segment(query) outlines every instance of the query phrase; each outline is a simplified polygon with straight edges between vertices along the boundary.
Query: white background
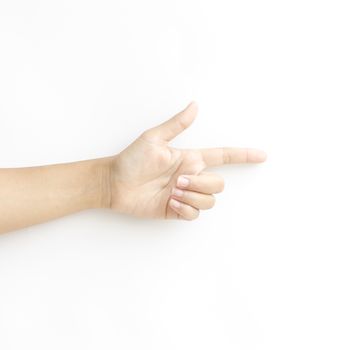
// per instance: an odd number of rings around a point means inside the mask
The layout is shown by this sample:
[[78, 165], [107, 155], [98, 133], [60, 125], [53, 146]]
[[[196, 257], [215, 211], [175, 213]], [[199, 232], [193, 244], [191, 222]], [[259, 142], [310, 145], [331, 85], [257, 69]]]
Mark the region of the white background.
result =
[[350, 27], [348, 1], [295, 0], [291, 1], [193, 1], [103, 1], [32, 1], [0, 0], [0, 167], [13, 167], [65, 162], [105, 156], [119, 152], [146, 128], [153, 126], [173, 115], [194, 99], [199, 103], [199, 116], [193, 125], [173, 143], [178, 147], [240, 146], [260, 147], [268, 152], [268, 162], [260, 165], [235, 166], [213, 169], [226, 178], [226, 190], [217, 196], [217, 205], [192, 222], [172, 221], [151, 222], [94, 210], [0, 236], [0, 350], [19, 349], [221, 349], [336, 349], [350, 349], [350, 282], [349, 165]]

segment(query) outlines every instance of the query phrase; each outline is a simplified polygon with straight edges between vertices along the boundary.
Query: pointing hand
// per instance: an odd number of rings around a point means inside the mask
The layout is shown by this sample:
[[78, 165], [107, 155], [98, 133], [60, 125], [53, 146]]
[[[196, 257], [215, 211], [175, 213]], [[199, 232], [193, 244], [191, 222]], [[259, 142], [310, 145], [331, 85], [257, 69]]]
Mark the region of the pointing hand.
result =
[[197, 106], [193, 101], [182, 111], [163, 123], [144, 132], [131, 144], [119, 154], [110, 158], [110, 179], [109, 199], [110, 207], [114, 210], [139, 217], [149, 218], [178, 219], [192, 220], [198, 217], [200, 210], [213, 207], [215, 200], [214, 194], [223, 191], [224, 181], [220, 175], [205, 171], [205, 168], [237, 163], [257, 163], [265, 161], [266, 155], [264, 151], [248, 148], [231, 148], [227, 147], [206, 149], [179, 149], [169, 146], [169, 142], [191, 125], [197, 114]]

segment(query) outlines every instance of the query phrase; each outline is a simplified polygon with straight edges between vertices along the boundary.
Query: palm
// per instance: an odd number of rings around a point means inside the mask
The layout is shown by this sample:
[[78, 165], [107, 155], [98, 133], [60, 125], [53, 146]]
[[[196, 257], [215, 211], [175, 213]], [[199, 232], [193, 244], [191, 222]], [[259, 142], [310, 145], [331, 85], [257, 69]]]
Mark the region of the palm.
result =
[[169, 147], [165, 144], [148, 138], [143, 134], [127, 148], [118, 155], [118, 167], [120, 167], [118, 174], [118, 180], [125, 184], [122, 188], [127, 192], [123, 196], [125, 202], [121, 205], [127, 213], [142, 217], [159, 218], [170, 218], [177, 217], [177, 213], [167, 205], [172, 189], [176, 184], [177, 177], [182, 174], [199, 174], [205, 167], [205, 165], [200, 152], [193, 150], [180, 150]]
[[176, 182], [179, 175], [199, 175], [207, 166], [215, 166], [233, 162], [250, 161], [253, 154], [249, 154], [248, 149], [219, 148], [196, 150], [180, 150], [169, 146], [168, 142], [190, 125], [196, 116], [197, 110], [196, 105], [192, 103], [186, 109], [160, 125], [146, 131], [116, 157], [112, 180], [123, 190], [112, 194], [112, 208], [125, 213], [140, 217], [151, 218], [178, 218], [179, 214], [168, 205], [172, 189], [176, 186]]

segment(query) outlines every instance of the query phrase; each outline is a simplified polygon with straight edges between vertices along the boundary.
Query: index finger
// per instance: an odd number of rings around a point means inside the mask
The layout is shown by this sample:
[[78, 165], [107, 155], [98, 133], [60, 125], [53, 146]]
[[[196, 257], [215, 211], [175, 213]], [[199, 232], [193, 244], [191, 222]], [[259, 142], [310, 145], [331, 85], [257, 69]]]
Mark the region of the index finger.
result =
[[224, 147], [218, 148], [206, 148], [200, 150], [204, 161], [208, 167], [220, 166], [226, 164], [251, 163], [260, 163], [265, 161], [267, 157], [266, 153], [261, 150], [253, 148]]

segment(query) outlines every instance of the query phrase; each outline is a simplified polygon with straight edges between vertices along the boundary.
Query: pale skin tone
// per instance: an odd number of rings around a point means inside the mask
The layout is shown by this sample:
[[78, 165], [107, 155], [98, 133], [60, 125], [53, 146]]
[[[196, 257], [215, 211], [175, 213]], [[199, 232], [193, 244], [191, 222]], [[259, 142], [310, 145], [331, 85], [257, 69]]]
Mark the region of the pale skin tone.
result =
[[265, 161], [266, 153], [258, 149], [225, 147], [206, 149], [177, 149], [169, 145], [174, 138], [190, 126], [197, 114], [197, 105], [193, 101], [182, 111], [163, 123], [144, 132], [124, 150], [114, 156], [70, 163], [23, 168], [8, 168], [0, 169], [0, 233], [11, 231], [47, 221], [87, 209], [98, 208], [107, 208], [119, 213], [129, 214], [141, 218], [195, 220], [199, 215], [200, 211], [214, 207], [215, 199], [214, 195], [224, 190], [224, 181], [222, 177], [214, 173], [206, 171], [207, 168], [221, 166], [225, 164], [250, 163], [259, 163]]

